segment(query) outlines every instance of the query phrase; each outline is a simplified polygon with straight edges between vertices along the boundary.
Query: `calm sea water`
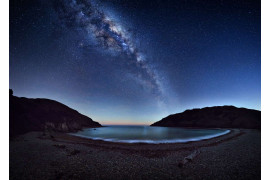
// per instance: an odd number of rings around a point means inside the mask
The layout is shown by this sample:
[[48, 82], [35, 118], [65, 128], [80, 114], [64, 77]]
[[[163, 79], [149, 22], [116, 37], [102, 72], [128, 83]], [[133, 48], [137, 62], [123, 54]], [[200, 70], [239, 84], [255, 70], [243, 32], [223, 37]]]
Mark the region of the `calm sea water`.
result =
[[108, 127], [94, 128], [87, 128], [80, 131], [76, 133], [70, 133], [73, 135], [92, 139], [108, 141], [116, 142], [135, 143], [171, 143], [182, 142], [197, 141], [205, 139], [208, 139], [226, 134], [230, 132], [230, 130], [214, 129], [188, 129], [180, 128], [162, 127], [140, 126], [106, 126]]

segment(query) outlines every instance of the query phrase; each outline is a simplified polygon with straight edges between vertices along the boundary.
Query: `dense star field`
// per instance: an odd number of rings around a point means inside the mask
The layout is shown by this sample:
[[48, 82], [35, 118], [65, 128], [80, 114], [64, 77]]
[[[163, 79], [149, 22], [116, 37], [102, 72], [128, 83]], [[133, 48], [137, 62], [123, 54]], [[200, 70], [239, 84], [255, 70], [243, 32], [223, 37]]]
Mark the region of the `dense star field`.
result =
[[66, 0], [10, 0], [10, 86], [16, 96], [49, 98], [59, 101], [103, 124], [150, 124], [170, 114], [180, 112], [188, 108], [198, 108], [207, 106], [230, 105], [260, 110], [261, 86], [260, 68], [261, 64], [260, 44], [261, 42], [260, 1], [241, 0], [237, 1], [230, 1], [173, 0], [169, 1], [165, 0]]

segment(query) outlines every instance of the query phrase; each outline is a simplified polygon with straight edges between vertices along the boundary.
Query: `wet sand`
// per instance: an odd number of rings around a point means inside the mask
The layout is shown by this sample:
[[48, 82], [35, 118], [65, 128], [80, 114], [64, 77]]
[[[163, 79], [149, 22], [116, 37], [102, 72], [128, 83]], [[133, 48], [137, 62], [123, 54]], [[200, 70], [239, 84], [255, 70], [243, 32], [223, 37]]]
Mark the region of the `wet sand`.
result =
[[[62, 133], [50, 133], [43, 137], [42, 132], [33, 132], [10, 139], [10, 179], [137, 179], [239, 179], [260, 179], [261, 175], [261, 131], [255, 130], [233, 129], [230, 133], [220, 137], [196, 142], [167, 144], [135, 144], [117, 143], [86, 139]], [[186, 158], [192, 156], [196, 151], [196, 155], [192, 159]]]

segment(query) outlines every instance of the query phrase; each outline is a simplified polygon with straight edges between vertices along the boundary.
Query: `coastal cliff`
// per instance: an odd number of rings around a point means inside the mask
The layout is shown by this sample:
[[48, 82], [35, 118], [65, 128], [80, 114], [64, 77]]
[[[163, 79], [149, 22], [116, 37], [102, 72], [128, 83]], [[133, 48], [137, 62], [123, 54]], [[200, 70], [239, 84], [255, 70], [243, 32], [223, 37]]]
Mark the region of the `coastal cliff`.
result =
[[257, 129], [261, 129], [261, 112], [257, 110], [248, 109], [244, 108], [239, 108], [232, 106], [216, 106], [214, 107], [206, 107], [201, 109], [197, 109], [187, 110], [181, 113], [170, 115], [155, 123], [150, 126], [179, 127], [203, 128], [234, 128]]
[[67, 106], [56, 101], [48, 99], [42, 99], [38, 98], [36, 99], [20, 97], [13, 96], [13, 92], [14, 91], [10, 90], [9, 95], [9, 110], [10, 122], [9, 124], [10, 136], [21, 134], [31, 131], [38, 131], [49, 130], [61, 132], [74, 132], [80, 130], [85, 127], [102, 127], [99, 123], [94, 121], [90, 118], [86, 116], [81, 114], [75, 110], [70, 108]]

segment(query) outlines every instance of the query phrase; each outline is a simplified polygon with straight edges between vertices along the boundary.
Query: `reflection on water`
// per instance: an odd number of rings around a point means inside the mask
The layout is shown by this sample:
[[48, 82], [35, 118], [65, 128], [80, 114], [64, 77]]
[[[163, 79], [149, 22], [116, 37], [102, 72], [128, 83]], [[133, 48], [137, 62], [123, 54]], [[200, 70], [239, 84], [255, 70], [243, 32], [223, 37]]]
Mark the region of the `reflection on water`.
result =
[[186, 129], [182, 128], [162, 127], [140, 126], [106, 126], [108, 127], [95, 128], [97, 129], [89, 128], [84, 129], [76, 133], [70, 133], [73, 135], [79, 136], [87, 138], [100, 140], [117, 142], [136, 143], [171, 143], [182, 142], [197, 141], [211, 138], [219, 136], [226, 134], [230, 132], [230, 130], [214, 129]]

